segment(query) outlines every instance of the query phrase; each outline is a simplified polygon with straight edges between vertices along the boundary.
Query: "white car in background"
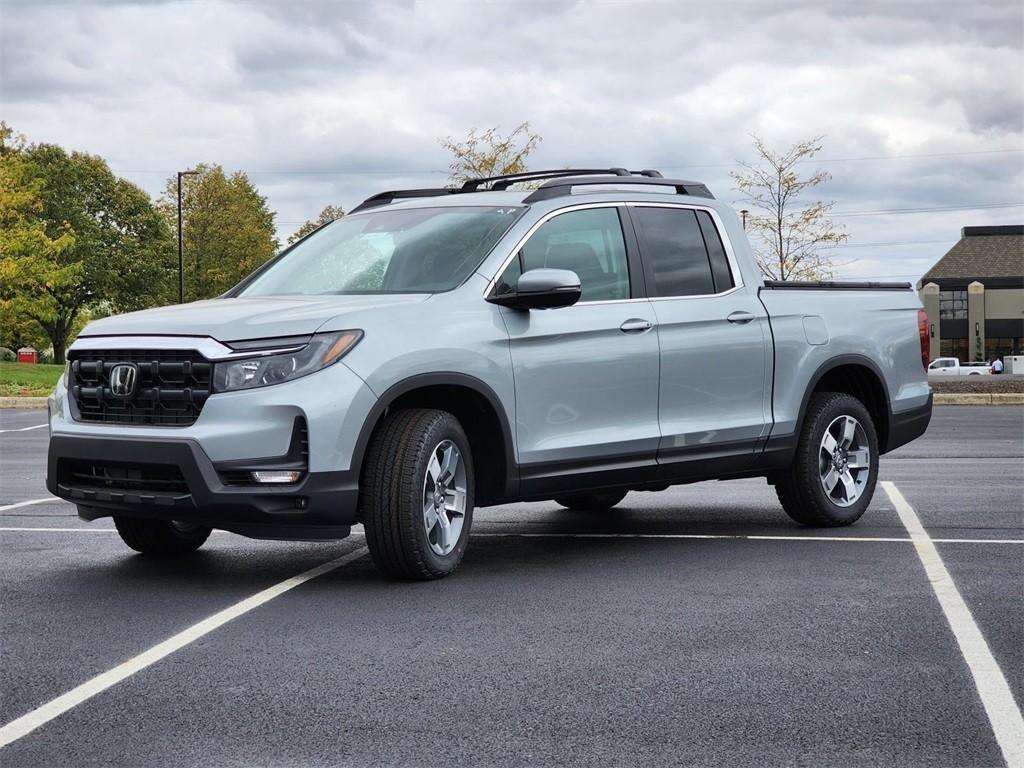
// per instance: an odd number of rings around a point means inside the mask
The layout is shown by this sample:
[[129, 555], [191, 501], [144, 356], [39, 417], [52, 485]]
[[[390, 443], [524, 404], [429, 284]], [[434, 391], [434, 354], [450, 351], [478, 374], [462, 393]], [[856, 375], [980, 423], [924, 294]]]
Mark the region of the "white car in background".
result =
[[991, 375], [990, 362], [970, 362], [962, 363], [958, 358], [948, 357], [940, 357], [931, 362], [927, 369], [929, 377], [961, 376], [968, 375]]

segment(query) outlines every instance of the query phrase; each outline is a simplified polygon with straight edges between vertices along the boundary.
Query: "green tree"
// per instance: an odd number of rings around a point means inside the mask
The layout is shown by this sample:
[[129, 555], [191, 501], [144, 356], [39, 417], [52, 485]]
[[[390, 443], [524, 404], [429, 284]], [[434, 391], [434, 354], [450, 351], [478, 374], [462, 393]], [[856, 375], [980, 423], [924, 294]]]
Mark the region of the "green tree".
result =
[[314, 231], [320, 227], [344, 216], [345, 212], [343, 208], [339, 206], [327, 205], [315, 220], [307, 220], [288, 238], [287, 243], [290, 245], [298, 240]]
[[156, 304], [168, 289], [173, 251], [170, 233], [145, 192], [129, 182], [115, 177], [102, 158], [48, 144], [16, 145], [5, 140], [3, 153], [5, 197], [3, 217], [18, 224], [4, 226], [2, 296], [7, 311], [34, 321], [46, 334], [53, 348], [55, 362], [63, 363], [67, 344], [88, 306], [102, 301], [120, 313]]
[[822, 249], [844, 242], [848, 237], [840, 225], [834, 224], [830, 216], [833, 204], [819, 201], [804, 203], [801, 195], [830, 180], [832, 175], [821, 169], [802, 179], [797, 172], [797, 166], [812, 159], [821, 148], [821, 135], [795, 144], [782, 153], [768, 148], [760, 138], [754, 135], [754, 146], [759, 157], [757, 164], [741, 163], [742, 171], [730, 173], [744, 202], [756, 210], [747, 218], [746, 228], [762, 274], [767, 278], [775, 280], [803, 280], [826, 279], [833, 276], [837, 265], [831, 255]]
[[43, 180], [35, 177], [23, 155], [24, 137], [14, 135], [7, 125], [0, 122], [0, 345], [15, 349], [23, 346], [44, 347], [49, 341], [41, 326], [31, 315], [46, 316], [49, 302], [39, 286], [61, 286], [77, 278], [79, 270], [73, 266], [61, 268], [56, 260], [58, 255], [74, 243], [73, 235], [67, 229], [54, 238], [49, 236], [39, 215], [43, 205], [40, 195]]
[[[236, 172], [228, 176], [220, 165], [201, 164], [195, 167], [196, 174], [183, 178], [183, 251], [185, 294], [186, 301], [215, 297], [230, 288], [273, 256], [279, 245], [275, 235], [274, 214], [267, 206], [266, 198], [260, 194], [244, 173]], [[173, 233], [177, 226], [177, 178], [170, 178], [158, 205]]]
[[471, 128], [465, 140], [459, 141], [450, 136], [440, 139], [441, 146], [452, 154], [449, 184], [459, 185], [469, 179], [524, 172], [528, 169], [526, 163], [529, 156], [542, 140], [541, 136], [531, 132], [529, 122], [523, 122], [507, 135], [503, 136], [496, 127], [480, 131]]

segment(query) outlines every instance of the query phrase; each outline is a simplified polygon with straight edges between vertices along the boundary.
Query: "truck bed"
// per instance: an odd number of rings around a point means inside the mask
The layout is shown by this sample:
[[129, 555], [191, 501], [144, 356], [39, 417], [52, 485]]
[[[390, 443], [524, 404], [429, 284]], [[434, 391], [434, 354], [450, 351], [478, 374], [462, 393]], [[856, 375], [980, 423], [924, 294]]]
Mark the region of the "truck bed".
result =
[[929, 389], [922, 367], [918, 320], [919, 300], [909, 283], [841, 282], [775, 282], [765, 284], [759, 296], [768, 316], [774, 349], [773, 393], [772, 404], [776, 431], [787, 433], [797, 429], [804, 395], [821, 370], [836, 363], [866, 366], [881, 378], [893, 413], [920, 408], [928, 402]]

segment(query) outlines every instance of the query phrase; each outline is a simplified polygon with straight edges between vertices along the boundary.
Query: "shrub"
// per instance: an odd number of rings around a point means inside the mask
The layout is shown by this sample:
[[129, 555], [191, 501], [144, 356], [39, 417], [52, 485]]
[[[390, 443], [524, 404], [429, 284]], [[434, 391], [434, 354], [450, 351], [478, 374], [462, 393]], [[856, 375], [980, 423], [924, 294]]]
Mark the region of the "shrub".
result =
[[0, 347], [0, 362], [15, 362], [17, 358], [15, 351], [5, 347]]

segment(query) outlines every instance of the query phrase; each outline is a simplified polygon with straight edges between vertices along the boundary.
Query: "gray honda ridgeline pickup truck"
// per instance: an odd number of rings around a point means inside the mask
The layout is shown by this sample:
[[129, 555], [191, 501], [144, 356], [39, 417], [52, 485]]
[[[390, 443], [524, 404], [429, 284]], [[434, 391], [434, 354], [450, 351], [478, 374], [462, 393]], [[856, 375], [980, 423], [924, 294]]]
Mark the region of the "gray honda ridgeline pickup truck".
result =
[[[461, 187], [383, 192], [294, 244], [220, 298], [101, 319], [89, 324], [69, 349], [67, 370], [51, 398], [47, 489], [74, 504], [86, 521], [111, 515], [125, 544], [140, 552], [164, 555], [191, 553], [217, 528], [264, 539], [340, 539], [361, 522], [374, 563], [389, 576], [420, 579], [441, 577], [455, 570], [467, 546], [474, 508], [524, 500], [553, 500], [572, 509], [602, 511], [617, 505], [629, 490], [655, 491], [694, 481], [765, 476], [791, 519], [810, 526], [847, 526], [863, 515], [876, 485], [880, 456], [923, 434], [931, 415], [925, 318], [910, 284], [763, 282], [737, 217], [702, 184], [614, 168], [542, 172], [473, 180]], [[534, 189], [509, 190], [526, 180]]]

